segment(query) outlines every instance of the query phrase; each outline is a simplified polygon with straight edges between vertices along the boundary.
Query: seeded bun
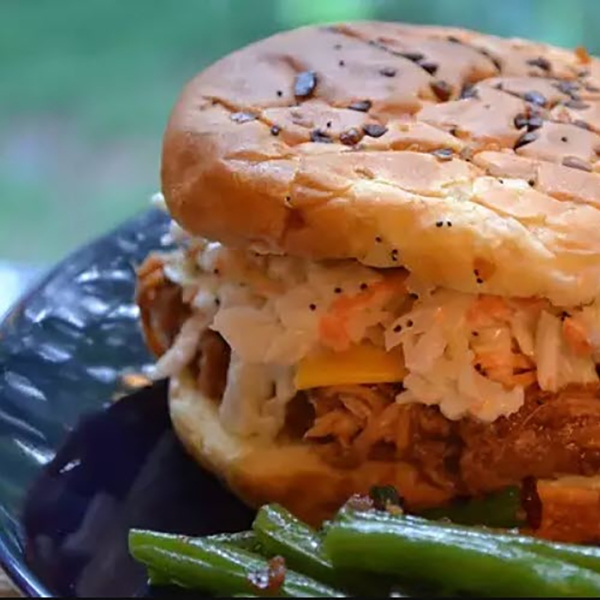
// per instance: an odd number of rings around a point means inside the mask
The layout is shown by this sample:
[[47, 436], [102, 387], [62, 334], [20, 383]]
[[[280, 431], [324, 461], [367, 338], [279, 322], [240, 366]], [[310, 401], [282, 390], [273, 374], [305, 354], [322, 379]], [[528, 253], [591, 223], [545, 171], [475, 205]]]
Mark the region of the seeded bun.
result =
[[201, 394], [190, 377], [185, 375], [171, 380], [170, 399], [171, 418], [178, 437], [195, 460], [222, 479], [235, 494], [251, 506], [257, 508], [268, 502], [280, 502], [299, 517], [316, 526], [329, 517], [354, 493], [368, 493], [372, 485], [395, 485], [411, 508], [416, 509], [441, 504], [450, 500], [451, 494], [435, 488], [421, 478], [413, 467], [405, 463], [388, 463], [371, 461], [353, 469], [336, 469], [324, 462], [310, 445], [261, 442], [253, 438], [243, 438], [227, 432], [222, 426], [218, 416], [218, 403]]
[[600, 62], [582, 50], [573, 52], [521, 40], [507, 40], [456, 29], [425, 28], [387, 23], [362, 23], [329, 27], [311, 27], [280, 34], [233, 53], [197, 76], [186, 88], [173, 113], [165, 135], [162, 171], [163, 192], [174, 218], [189, 232], [232, 245], [314, 258], [354, 258], [370, 265], [392, 267], [402, 263], [427, 282], [469, 292], [548, 297], [558, 304], [575, 304], [597, 296], [600, 282], [600, 135]]

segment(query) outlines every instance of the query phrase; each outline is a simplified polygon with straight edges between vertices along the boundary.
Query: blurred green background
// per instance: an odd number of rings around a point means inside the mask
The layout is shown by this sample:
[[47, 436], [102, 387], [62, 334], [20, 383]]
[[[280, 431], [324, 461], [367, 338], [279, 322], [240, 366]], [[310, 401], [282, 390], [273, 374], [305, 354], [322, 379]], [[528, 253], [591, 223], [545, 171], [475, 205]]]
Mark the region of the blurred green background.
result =
[[0, 0], [0, 259], [46, 267], [73, 248], [145, 207], [151, 193], [157, 189], [160, 141], [165, 121], [183, 83], [209, 62], [246, 43], [282, 29], [309, 23], [346, 19], [382, 19], [460, 25], [499, 34], [529, 37], [569, 47], [584, 44], [591, 51], [600, 52], [600, 0], [150, 0]]

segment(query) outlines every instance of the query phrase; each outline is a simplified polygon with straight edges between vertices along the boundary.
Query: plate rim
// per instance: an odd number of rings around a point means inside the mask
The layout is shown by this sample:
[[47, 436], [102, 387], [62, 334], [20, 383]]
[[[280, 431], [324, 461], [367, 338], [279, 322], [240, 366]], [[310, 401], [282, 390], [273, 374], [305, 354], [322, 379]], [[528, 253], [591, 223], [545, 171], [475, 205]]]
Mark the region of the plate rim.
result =
[[18, 315], [23, 306], [38, 290], [46, 285], [69, 263], [75, 258], [89, 253], [94, 246], [112, 238], [144, 218], [148, 218], [153, 214], [162, 214], [161, 210], [157, 208], [151, 208], [139, 211], [127, 219], [106, 232], [95, 237], [68, 252], [65, 256], [52, 266], [47, 269], [41, 268], [42, 272], [37, 276], [26, 286], [25, 290], [9, 307], [0, 318], [0, 332]]
[[15, 555], [8, 547], [3, 533], [0, 533], [0, 564], [11, 584], [15, 587], [17, 591], [30, 598], [56, 598], [31, 570], [27, 564]]
[[[156, 208], [149, 208], [138, 212], [106, 232], [73, 249], [53, 266], [39, 276], [35, 278], [4, 314], [0, 320], [0, 334], [7, 327], [11, 326], [11, 321], [17, 317], [27, 303], [40, 289], [49, 284], [52, 279], [60, 273], [62, 269], [76, 258], [80, 259], [90, 252], [93, 247], [126, 231], [136, 223], [146, 218], [151, 218], [151, 214], [161, 214], [160, 210]], [[49, 589], [31, 569], [28, 564], [9, 547], [7, 541], [7, 535], [0, 528], [0, 566], [17, 591], [27, 597], [36, 598], [52, 598], [59, 597], [52, 593]], [[19, 511], [24, 507], [19, 506]], [[20, 544], [23, 539], [19, 539]]]

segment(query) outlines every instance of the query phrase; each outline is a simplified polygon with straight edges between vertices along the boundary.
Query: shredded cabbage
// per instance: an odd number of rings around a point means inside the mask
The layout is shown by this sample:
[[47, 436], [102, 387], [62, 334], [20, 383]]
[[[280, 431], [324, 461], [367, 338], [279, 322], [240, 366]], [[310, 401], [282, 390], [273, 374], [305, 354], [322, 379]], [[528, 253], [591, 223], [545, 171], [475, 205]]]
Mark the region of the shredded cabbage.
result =
[[243, 436], [253, 436], [271, 439], [277, 435], [281, 428], [285, 419], [285, 408], [296, 392], [293, 386], [293, 369], [274, 365], [251, 363], [242, 360], [234, 353], [231, 360], [226, 389], [220, 407], [220, 418], [230, 431]]
[[[471, 328], [468, 321], [469, 313], [476, 298], [472, 295], [438, 289], [418, 301], [412, 311], [396, 320], [388, 330], [386, 337], [386, 347], [390, 349], [398, 345], [402, 346], [409, 375], [404, 380], [405, 391], [398, 396], [398, 402], [418, 402], [437, 406], [448, 419], [459, 419], [469, 415], [484, 421], [492, 421], [501, 416], [510, 414], [518, 410], [524, 402], [524, 389], [516, 386], [511, 390], [477, 372], [475, 366]], [[506, 351], [507, 342], [509, 351], [511, 339], [508, 331], [497, 327], [483, 331], [477, 343], [494, 352]]]
[[536, 339], [536, 354], [538, 373], [538, 381], [541, 388], [545, 390], [554, 392], [569, 384], [580, 384], [585, 385], [599, 382], [592, 356], [577, 356], [566, 343], [562, 334], [561, 319], [543, 310], [538, 324]]
[[[193, 239], [196, 254], [181, 249], [166, 257], [166, 276], [184, 288], [196, 313], [185, 325], [170, 351], [158, 362], [157, 371], [162, 377], [179, 372], [194, 355], [200, 335], [208, 327], [220, 333], [232, 349], [232, 359], [220, 413], [225, 426], [241, 435], [276, 436], [285, 421], [285, 406], [296, 393], [293, 383], [295, 367], [303, 358], [325, 346], [338, 350], [367, 340], [388, 350], [401, 346], [408, 375], [397, 401], [435, 405], [451, 420], [469, 416], [488, 422], [516, 412], [524, 404], [525, 386], [536, 380], [542, 390], [556, 391], [569, 384], [598, 384], [595, 363], [600, 357], [600, 306], [596, 303], [568, 311], [586, 334], [593, 351], [588, 356], [574, 350], [565, 338], [561, 318], [563, 310], [548, 303], [469, 294], [423, 286], [410, 275], [406, 289], [384, 287], [391, 273], [348, 261], [315, 262], [291, 257], [267, 256]], [[408, 299], [410, 290], [419, 298]], [[376, 289], [384, 289], [384, 293], [369, 293]]]
[[199, 340], [202, 334], [209, 324], [212, 315], [205, 313], [196, 313], [184, 323], [175, 341], [169, 350], [160, 358], [153, 371], [152, 376], [156, 379], [161, 379], [172, 375], [182, 371], [191, 363], [195, 356]]

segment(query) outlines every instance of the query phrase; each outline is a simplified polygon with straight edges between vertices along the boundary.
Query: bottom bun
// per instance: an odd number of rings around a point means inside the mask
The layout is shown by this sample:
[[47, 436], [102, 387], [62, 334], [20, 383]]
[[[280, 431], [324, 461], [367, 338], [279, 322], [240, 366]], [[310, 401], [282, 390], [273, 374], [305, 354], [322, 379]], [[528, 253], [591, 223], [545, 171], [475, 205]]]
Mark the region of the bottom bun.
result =
[[416, 509], [443, 504], [452, 498], [451, 491], [438, 489], [423, 479], [415, 468], [408, 464], [400, 462], [368, 461], [353, 469], [336, 468], [325, 462], [310, 444], [267, 442], [253, 438], [243, 438], [228, 432], [222, 426], [218, 412], [218, 403], [200, 393], [189, 374], [171, 380], [170, 397], [170, 412], [175, 431], [187, 450], [201, 465], [221, 478], [238, 497], [251, 506], [257, 508], [266, 503], [275, 502], [283, 505], [298, 517], [314, 525], [318, 525], [332, 516], [341, 505], [354, 493], [366, 494], [374, 485], [393, 485], [404, 498], [409, 508]]

